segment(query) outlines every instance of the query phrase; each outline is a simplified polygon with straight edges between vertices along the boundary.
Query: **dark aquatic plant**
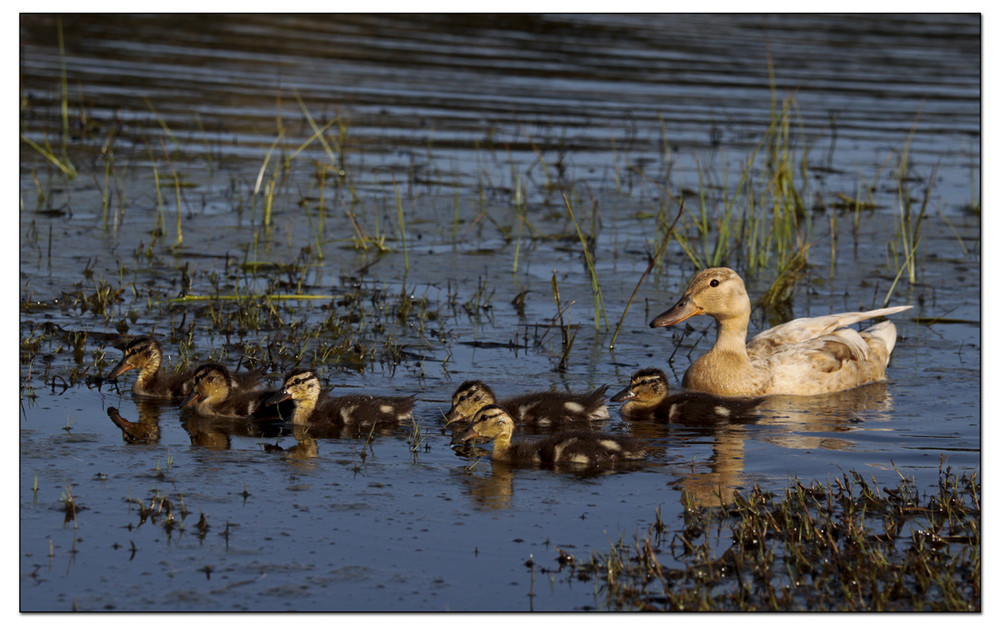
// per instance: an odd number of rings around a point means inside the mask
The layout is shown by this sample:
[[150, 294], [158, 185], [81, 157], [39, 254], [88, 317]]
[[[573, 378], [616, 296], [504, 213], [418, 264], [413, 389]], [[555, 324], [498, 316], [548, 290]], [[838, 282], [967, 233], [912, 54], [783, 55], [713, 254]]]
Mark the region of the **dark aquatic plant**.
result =
[[[911, 479], [902, 477], [895, 487], [883, 487], [852, 470], [830, 483], [805, 485], [797, 481], [779, 495], [756, 486], [715, 507], [703, 507], [687, 495], [682, 528], [669, 535], [660, 516], [629, 546], [622, 537], [607, 552], [592, 554], [589, 559], [560, 555], [559, 565], [567, 580], [593, 581], [599, 608], [614, 610], [720, 611], [790, 610], [795, 611], [979, 611], [981, 607], [980, 479], [976, 472], [958, 475], [949, 468], [940, 470], [936, 492], [922, 497]], [[669, 558], [679, 563], [671, 567], [660, 561]]]

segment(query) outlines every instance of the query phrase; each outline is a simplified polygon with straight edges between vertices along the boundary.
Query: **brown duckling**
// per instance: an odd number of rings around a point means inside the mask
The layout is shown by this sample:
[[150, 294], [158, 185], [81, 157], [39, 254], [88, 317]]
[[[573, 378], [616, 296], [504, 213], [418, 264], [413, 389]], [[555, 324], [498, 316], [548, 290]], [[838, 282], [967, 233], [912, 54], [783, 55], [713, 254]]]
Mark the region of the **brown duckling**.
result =
[[614, 436], [587, 430], [560, 432], [537, 441], [511, 442], [515, 424], [509, 412], [501, 406], [493, 404], [480, 409], [466, 430], [455, 434], [452, 439], [453, 445], [475, 438], [493, 439], [492, 460], [513, 464], [535, 465], [549, 467], [569, 466], [582, 467], [606, 466], [645, 459], [648, 450], [641, 441], [623, 436]]
[[465, 382], [453, 393], [451, 409], [445, 414], [446, 426], [463, 421], [469, 422], [483, 407], [493, 404], [501, 405], [515, 421], [524, 425], [544, 427], [568, 425], [580, 425], [611, 418], [604, 400], [608, 387], [604, 385], [585, 395], [556, 391], [540, 391], [500, 400], [487, 384], [479, 380]]
[[267, 419], [279, 418], [280, 414], [274, 406], [264, 403], [274, 395], [275, 391], [266, 389], [247, 390], [240, 387], [232, 373], [225, 367], [216, 363], [207, 363], [197, 367], [192, 376], [192, 390], [182, 402], [182, 407], [193, 407], [197, 414], [208, 417], [221, 417]]
[[748, 398], [724, 398], [705, 393], [687, 392], [668, 394], [669, 386], [666, 375], [661, 370], [654, 368], [645, 368], [632, 375], [629, 386], [611, 398], [612, 401], [625, 402], [620, 409], [623, 417], [633, 420], [686, 421], [690, 420], [709, 421], [739, 417], [745, 414], [764, 401], [764, 397]]
[[[109, 373], [108, 379], [113, 380], [129, 370], [138, 369], [138, 374], [132, 388], [133, 393], [140, 396], [177, 400], [183, 399], [189, 395], [193, 387], [193, 372], [166, 373], [160, 370], [163, 358], [160, 343], [152, 336], [140, 336], [129, 341], [122, 350], [124, 356]], [[232, 374], [237, 386], [244, 389], [251, 389], [256, 387], [260, 376], [255, 371]]]
[[293, 400], [295, 405], [291, 420], [293, 424], [334, 427], [349, 425], [369, 426], [380, 423], [398, 423], [411, 419], [415, 396], [385, 397], [356, 394], [332, 397], [324, 392], [315, 371], [307, 369], [297, 369], [286, 375], [282, 387], [267, 402], [272, 405], [289, 399]]
[[178, 400], [182, 399], [191, 392], [191, 372], [165, 373], [161, 371], [162, 351], [158, 340], [148, 336], [140, 336], [128, 342], [123, 349], [123, 357], [111, 371], [108, 376], [108, 380], [113, 380], [129, 370], [138, 369], [138, 374], [132, 388], [133, 393], [140, 396], [154, 397]]

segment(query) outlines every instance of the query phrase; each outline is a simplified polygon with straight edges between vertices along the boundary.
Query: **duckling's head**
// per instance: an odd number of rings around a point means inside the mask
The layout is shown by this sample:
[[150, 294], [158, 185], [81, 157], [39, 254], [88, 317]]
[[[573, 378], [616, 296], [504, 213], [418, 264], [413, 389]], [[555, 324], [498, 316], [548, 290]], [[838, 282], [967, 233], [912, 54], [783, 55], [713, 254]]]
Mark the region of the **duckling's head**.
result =
[[481, 380], [465, 381], [453, 394], [451, 409], [445, 414], [446, 426], [461, 421], [468, 421], [474, 418], [482, 408], [496, 402], [496, 397], [492, 389]]
[[664, 399], [668, 394], [669, 386], [667, 378], [663, 371], [655, 368], [647, 368], [636, 372], [632, 376], [628, 387], [613, 397], [611, 401], [620, 401], [631, 402], [641, 405], [655, 405]]
[[221, 365], [213, 363], [208, 363], [200, 366], [196, 369], [192, 377], [193, 390], [182, 403], [182, 407], [188, 407], [206, 400], [210, 403], [214, 403], [225, 400], [236, 387], [235, 381], [231, 373]]
[[681, 298], [674, 306], [651, 321], [650, 327], [664, 327], [674, 325], [692, 316], [702, 314], [708, 315], [720, 321], [730, 318], [749, 318], [751, 305], [743, 280], [736, 272], [728, 268], [718, 267], [703, 270], [694, 278]]
[[295, 369], [286, 375], [281, 389], [274, 394], [266, 403], [272, 405], [290, 399], [294, 400], [298, 403], [303, 401], [315, 403], [321, 392], [321, 383], [315, 371], [307, 369]]
[[515, 426], [511, 415], [501, 406], [494, 404], [490, 404], [479, 410], [473, 418], [471, 424], [465, 431], [453, 438], [453, 442], [464, 442], [476, 438], [496, 439], [501, 438], [510, 439]]
[[162, 358], [162, 351], [157, 340], [148, 336], [141, 336], [129, 341], [122, 350], [123, 356], [120, 362], [109, 372], [108, 379], [114, 379], [132, 369], [158, 368]]

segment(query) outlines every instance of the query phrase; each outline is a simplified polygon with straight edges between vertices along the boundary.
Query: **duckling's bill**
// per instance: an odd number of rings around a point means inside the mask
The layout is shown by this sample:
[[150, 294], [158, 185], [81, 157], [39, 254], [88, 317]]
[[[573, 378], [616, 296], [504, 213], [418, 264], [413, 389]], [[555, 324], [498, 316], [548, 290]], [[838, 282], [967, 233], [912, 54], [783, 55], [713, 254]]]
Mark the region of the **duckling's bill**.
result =
[[612, 397], [611, 397], [610, 401], [617, 402], [622, 402], [630, 400], [635, 398], [636, 396], [631, 386], [630, 385]]
[[291, 396], [285, 388], [282, 388], [276, 391], [275, 391], [273, 395], [267, 399], [264, 403], [269, 406], [277, 404], [291, 398]]
[[188, 408], [201, 401], [204, 397], [196, 391], [193, 391], [182, 401], [181, 406], [183, 408]]

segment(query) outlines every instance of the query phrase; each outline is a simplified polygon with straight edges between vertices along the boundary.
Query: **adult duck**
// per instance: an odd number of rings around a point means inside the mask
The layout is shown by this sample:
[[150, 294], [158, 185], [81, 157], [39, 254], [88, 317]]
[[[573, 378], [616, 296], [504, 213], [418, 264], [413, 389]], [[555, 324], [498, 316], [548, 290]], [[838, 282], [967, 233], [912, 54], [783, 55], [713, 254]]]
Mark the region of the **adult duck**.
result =
[[913, 307], [903, 306], [798, 319], [773, 327], [746, 341], [751, 305], [743, 280], [730, 268], [709, 268], [697, 274], [677, 304], [650, 322], [651, 328], [672, 326], [694, 315], [704, 314], [715, 318], [717, 329], [716, 344], [692, 364], [685, 374], [682, 383], [685, 389], [723, 396], [814, 395], [834, 392], [885, 379], [885, 370], [896, 340], [896, 327], [889, 321], [880, 322], [861, 332], [845, 327], [870, 318], [897, 313]]

